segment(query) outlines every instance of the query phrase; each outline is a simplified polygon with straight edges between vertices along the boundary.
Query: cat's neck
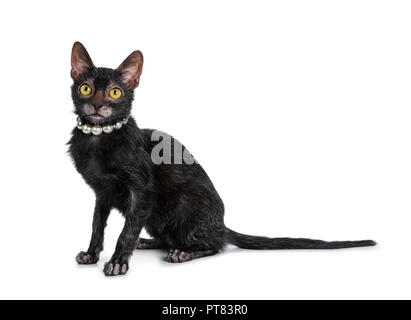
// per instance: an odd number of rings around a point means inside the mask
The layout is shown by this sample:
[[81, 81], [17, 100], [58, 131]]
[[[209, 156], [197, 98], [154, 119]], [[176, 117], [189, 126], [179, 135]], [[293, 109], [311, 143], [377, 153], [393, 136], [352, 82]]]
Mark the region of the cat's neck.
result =
[[93, 124], [84, 122], [79, 116], [77, 119], [77, 129], [78, 129], [83, 133], [87, 135], [91, 134], [97, 136], [103, 135], [106, 134], [110, 134], [117, 130], [119, 130], [128, 123], [129, 117], [122, 118], [121, 120], [115, 121], [111, 124]]
[[104, 125], [99, 126], [103, 132], [96, 132], [97, 134], [93, 133], [91, 127], [89, 131], [87, 128], [85, 134], [83, 126], [86, 124], [81, 123], [81, 125], [78, 124], [76, 128], [73, 129], [73, 138], [78, 137], [74, 139], [80, 143], [81, 141], [85, 142], [90, 140], [95, 142], [102, 141], [107, 142], [111, 141], [114, 143], [120, 142], [116, 140], [121, 140], [121, 144], [127, 143], [127, 141], [133, 141], [140, 140], [142, 135], [142, 130], [138, 127], [136, 122], [132, 116], [129, 116], [125, 122], [123, 119], [121, 126], [119, 124], [116, 129], [113, 124], [112, 131], [106, 129], [107, 133], [103, 131]]
[[134, 119], [130, 117], [128, 122], [120, 129], [115, 131], [110, 134], [102, 134], [98, 136], [91, 134], [85, 134], [77, 128], [73, 128], [72, 136], [69, 142], [71, 152], [81, 155], [82, 158], [91, 158], [97, 155], [106, 158], [117, 153], [117, 151], [122, 152], [125, 150], [140, 150], [145, 149], [147, 142], [144, 133], [137, 125]]

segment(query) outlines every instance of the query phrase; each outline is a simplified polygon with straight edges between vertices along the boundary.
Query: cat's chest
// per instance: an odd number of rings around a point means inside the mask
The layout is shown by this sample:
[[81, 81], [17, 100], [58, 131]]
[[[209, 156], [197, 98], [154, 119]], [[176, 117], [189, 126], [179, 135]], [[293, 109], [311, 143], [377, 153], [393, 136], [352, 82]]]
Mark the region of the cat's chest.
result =
[[102, 142], [97, 139], [100, 137], [90, 137], [90, 139], [79, 144], [76, 153], [77, 153], [75, 158], [77, 166], [80, 172], [90, 184], [95, 184], [113, 182], [115, 182], [121, 173], [121, 168], [118, 154], [119, 154], [118, 150], [102, 145]]

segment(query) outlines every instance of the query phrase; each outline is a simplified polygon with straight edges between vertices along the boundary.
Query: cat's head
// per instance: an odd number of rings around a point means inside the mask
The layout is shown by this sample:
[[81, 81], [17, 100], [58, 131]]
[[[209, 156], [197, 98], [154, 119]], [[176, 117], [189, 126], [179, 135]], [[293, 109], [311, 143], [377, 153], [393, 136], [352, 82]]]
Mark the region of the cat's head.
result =
[[71, 76], [74, 82], [72, 86], [72, 97], [75, 108], [75, 112], [85, 122], [96, 124], [108, 124], [113, 123], [129, 116], [133, 98], [133, 90], [138, 86], [143, 64], [143, 54], [139, 51], [134, 51], [123, 61], [117, 69], [101, 68], [95, 67], [89, 55], [82, 43], [76, 42], [73, 46], [71, 60]]

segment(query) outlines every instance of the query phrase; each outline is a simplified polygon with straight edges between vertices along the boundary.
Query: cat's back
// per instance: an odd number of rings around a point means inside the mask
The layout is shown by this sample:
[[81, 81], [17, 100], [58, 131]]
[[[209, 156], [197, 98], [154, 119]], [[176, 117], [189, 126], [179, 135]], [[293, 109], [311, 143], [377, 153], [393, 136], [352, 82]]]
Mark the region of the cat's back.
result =
[[213, 185], [205, 170], [201, 166], [182, 143], [171, 135], [162, 131], [150, 129], [142, 129], [145, 139], [146, 152], [150, 154], [150, 157], [153, 164], [153, 170], [156, 181], [161, 189], [165, 189], [172, 190], [181, 189], [185, 187], [201, 187], [214, 192], [215, 190]]

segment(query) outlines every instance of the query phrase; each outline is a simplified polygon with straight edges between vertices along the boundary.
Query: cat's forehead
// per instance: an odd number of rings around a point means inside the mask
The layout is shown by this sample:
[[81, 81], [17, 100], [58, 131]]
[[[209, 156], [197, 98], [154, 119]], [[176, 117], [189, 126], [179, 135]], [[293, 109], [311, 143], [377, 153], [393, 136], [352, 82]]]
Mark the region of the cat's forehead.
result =
[[117, 70], [106, 68], [97, 68], [93, 70], [93, 71], [89, 76], [88, 78], [92, 80], [93, 80], [94, 86], [97, 88], [104, 88], [114, 82], [119, 82], [120, 76], [119, 72]]

